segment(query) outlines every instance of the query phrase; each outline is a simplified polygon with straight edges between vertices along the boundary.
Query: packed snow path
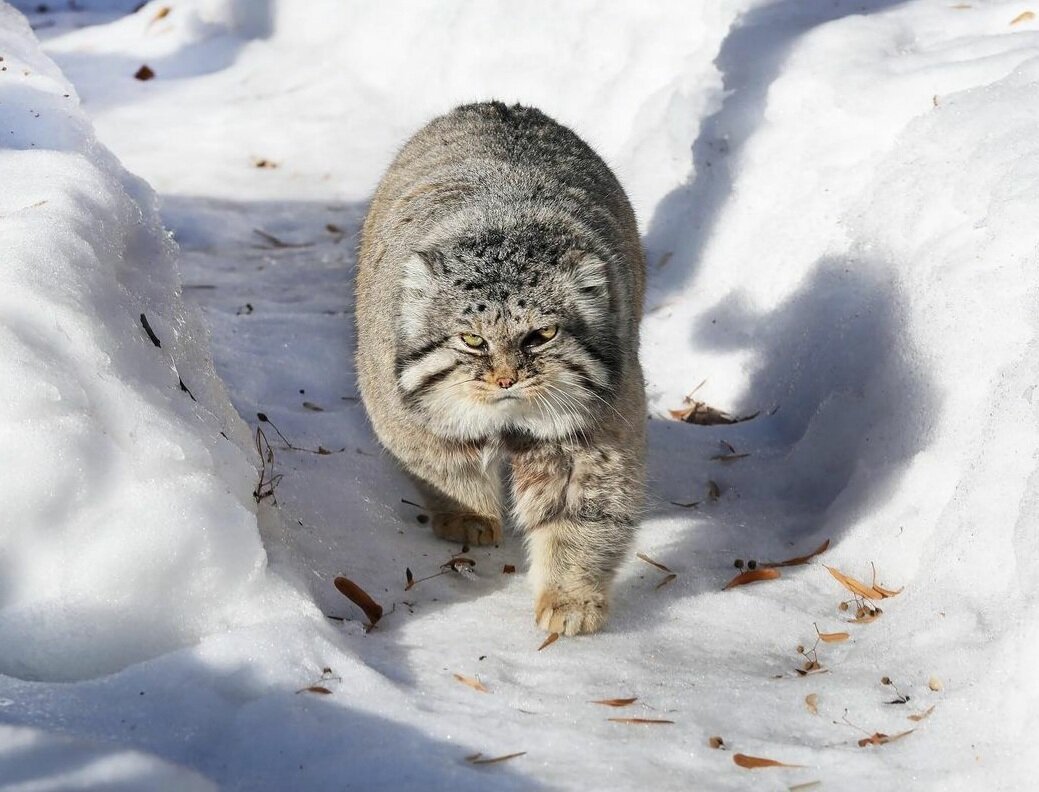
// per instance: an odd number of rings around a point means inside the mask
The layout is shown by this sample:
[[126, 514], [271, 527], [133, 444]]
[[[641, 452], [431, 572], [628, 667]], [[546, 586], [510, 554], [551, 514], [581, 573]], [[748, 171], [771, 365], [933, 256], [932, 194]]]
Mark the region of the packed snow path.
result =
[[[96, 668], [41, 655], [36, 666], [13, 665], [2, 646], [0, 766], [59, 789], [63, 771], [47, 759], [64, 738], [86, 741], [98, 763], [122, 745], [143, 752], [120, 765], [128, 776], [234, 788], [369, 789], [410, 784], [429, 789], [776, 788], [819, 780], [828, 788], [1012, 788], [1029, 776], [1025, 738], [1035, 734], [1037, 620], [1029, 610], [1037, 578], [1037, 267], [1039, 192], [1039, 28], [1026, 3], [857, 2], [610, 5], [417, 5], [209, 1], [31, 16], [49, 52], [75, 86], [102, 142], [160, 193], [162, 220], [175, 236], [184, 299], [202, 309], [216, 368], [239, 415], [273, 445], [274, 496], [263, 499], [257, 522], [271, 566], [260, 594], [230, 584], [181, 612], [177, 592], [202, 577], [195, 565], [171, 561], [163, 580], [173, 613], [231, 609], [200, 638], [173, 618], [151, 620], [157, 593], [140, 586], [143, 649], [111, 640], [101, 619]], [[643, 225], [651, 269], [643, 352], [650, 396], [651, 502], [637, 548], [677, 577], [634, 557], [621, 575], [608, 631], [539, 648], [519, 540], [470, 552], [476, 575], [436, 574], [458, 548], [434, 540], [405, 478], [380, 453], [366, 424], [353, 381], [351, 291], [356, 235], [370, 190], [395, 149], [422, 121], [458, 102], [491, 96], [537, 104], [596, 144], [629, 189]], [[837, 603], [850, 597], [822, 565], [899, 590], [872, 623], [852, 624]], [[827, 553], [772, 580], [722, 592], [737, 560], [777, 561], [811, 552], [828, 539]], [[695, 388], [694, 399], [752, 420], [729, 426], [689, 426], [668, 417]], [[351, 577], [385, 607], [376, 630], [331, 585], [336, 574]], [[41, 610], [34, 633], [62, 646], [61, 603]], [[736, 752], [801, 766], [747, 770], [732, 761]], [[472, 765], [465, 757], [522, 753], [500, 764]], [[894, 743], [859, 746], [860, 739], [912, 730]], [[114, 568], [94, 558], [96, 581], [109, 586]], [[805, 677], [801, 644], [823, 668]], [[849, 640], [816, 645], [816, 628]], [[623, 709], [591, 702], [633, 698]], [[148, 63], [155, 79], [132, 79]]]

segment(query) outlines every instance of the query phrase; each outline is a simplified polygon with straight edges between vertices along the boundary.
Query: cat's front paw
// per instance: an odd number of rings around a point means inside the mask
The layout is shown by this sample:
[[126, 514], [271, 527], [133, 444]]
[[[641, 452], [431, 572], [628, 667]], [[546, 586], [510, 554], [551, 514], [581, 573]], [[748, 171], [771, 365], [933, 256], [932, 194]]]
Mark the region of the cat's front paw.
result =
[[598, 631], [606, 621], [608, 610], [608, 600], [605, 592], [591, 587], [582, 587], [575, 589], [562, 590], [555, 588], [542, 591], [537, 598], [535, 606], [535, 618], [539, 627], [548, 632], [571, 636], [582, 633], [592, 633]]
[[498, 520], [480, 515], [464, 513], [438, 513], [433, 516], [432, 527], [434, 534], [441, 539], [462, 544], [467, 544], [476, 546], [501, 544], [502, 538], [502, 523]]

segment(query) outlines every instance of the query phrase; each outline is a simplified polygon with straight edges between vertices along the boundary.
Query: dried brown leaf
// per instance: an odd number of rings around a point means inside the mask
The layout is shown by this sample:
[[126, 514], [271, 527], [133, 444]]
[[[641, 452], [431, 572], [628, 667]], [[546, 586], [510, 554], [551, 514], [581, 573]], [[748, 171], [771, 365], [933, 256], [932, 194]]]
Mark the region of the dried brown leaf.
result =
[[620, 698], [597, 700], [590, 702], [596, 704], [613, 707], [623, 707], [628, 706], [637, 701], [637, 697], [630, 698]]
[[795, 668], [794, 671], [800, 676], [805, 676], [822, 673], [829, 673], [829, 669], [823, 667], [817, 663], [808, 663], [805, 668]]
[[485, 765], [503, 762], [527, 754], [523, 751], [491, 758], [479, 758], [483, 755], [479, 753], [466, 757], [466, 761], [476, 765]]
[[1010, 25], [1014, 25], [1018, 24], [1022, 22], [1029, 21], [1035, 18], [1035, 13], [1031, 11], [1024, 11], [1014, 18], [1010, 23]]
[[694, 508], [698, 506], [702, 501], [684, 502], [686, 503], [680, 502], [670, 501], [671, 505], [674, 505], [681, 508]]
[[345, 596], [362, 609], [368, 619], [371, 626], [375, 625], [383, 615], [383, 608], [366, 592], [358, 585], [346, 577], [339, 576], [334, 579], [334, 586]]
[[326, 687], [317, 685], [311, 685], [313, 686], [308, 686], [296, 691], [297, 694], [304, 692], [306, 692], [323, 695], [328, 695], [332, 694], [332, 691]]
[[703, 402], [689, 399], [687, 406], [677, 410], [669, 410], [671, 417], [676, 420], [697, 425], [731, 425], [751, 420], [759, 415], [760, 411], [746, 416], [732, 417], [725, 412], [712, 407]]
[[674, 724], [674, 721], [662, 719], [652, 719], [636, 717], [631, 717], [627, 718], [608, 718], [607, 721], [628, 724], [651, 725], [665, 725]]
[[711, 736], [708, 741], [708, 745], [713, 749], [723, 749], [725, 746], [723, 738], [719, 736]]
[[540, 651], [546, 648], [559, 639], [559, 633], [555, 632], [551, 632], [539, 647], [537, 651]]
[[883, 745], [900, 739], [915, 731], [911, 729], [906, 731], [892, 735], [876, 732], [871, 736], [860, 739], [857, 743], [859, 747], [865, 747], [869, 745]]
[[669, 573], [673, 571], [666, 566], [652, 559], [642, 552], [637, 552], [636, 557], [665, 572]]
[[169, 6], [163, 6], [158, 9], [156, 13], [153, 17], [150, 24], [152, 24], [166, 17], [170, 13], [171, 9]]
[[805, 698], [805, 704], [808, 711], [813, 715], [818, 715], [818, 711], [817, 707], [818, 703], [818, 693], [810, 693]]
[[516, 571], [516, 567], [511, 564], [504, 564], [502, 572], [504, 574], [514, 574]]
[[886, 589], [876, 585], [868, 585], [863, 583], [855, 578], [845, 574], [830, 566], [826, 566], [826, 568], [834, 578], [850, 591], [855, 594], [869, 600], [877, 600], [889, 598], [901, 593], [902, 589], [894, 590]]
[[147, 81], [153, 79], [155, 76], [155, 71], [145, 64], [140, 67], [134, 74], [134, 78], [140, 81]]
[[485, 685], [477, 679], [456, 673], [452, 674], [456, 680], [480, 692], [488, 693], [489, 691]]
[[745, 571], [737, 575], [726, 584], [723, 590], [727, 590], [739, 586], [760, 581], [771, 580], [777, 579], [781, 576], [779, 571], [773, 568], [757, 568], [757, 569]]
[[733, 756], [734, 763], [741, 767], [748, 769], [755, 769], [773, 767], [781, 767], [794, 768], [805, 767], [802, 765], [789, 764], [766, 758], [752, 756], [738, 753]]
[[839, 643], [848, 640], [850, 637], [849, 633], [845, 632], [825, 633], [819, 632], [818, 635], [819, 639], [826, 643]]
[[663, 578], [655, 587], [655, 589], [659, 589], [668, 584], [672, 582], [677, 578], [677, 574], [673, 573], [670, 573]]
[[830, 540], [826, 539], [817, 549], [808, 554], [796, 557], [779, 562], [760, 562], [758, 566], [773, 567], [784, 567], [801, 565], [805, 564], [813, 558], [828, 550]]
[[924, 720], [930, 716], [935, 708], [936, 705], [932, 705], [925, 711], [907, 716], [910, 721], [918, 722]]

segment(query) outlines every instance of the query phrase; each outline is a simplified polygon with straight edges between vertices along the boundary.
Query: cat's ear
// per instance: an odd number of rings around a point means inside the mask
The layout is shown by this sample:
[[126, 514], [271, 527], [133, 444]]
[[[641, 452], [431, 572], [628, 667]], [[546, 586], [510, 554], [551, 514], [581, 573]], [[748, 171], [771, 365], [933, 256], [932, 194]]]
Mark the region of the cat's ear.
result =
[[584, 250], [573, 249], [567, 251], [559, 261], [559, 266], [566, 275], [578, 295], [578, 300], [600, 300], [608, 297], [610, 290], [610, 280], [605, 261], [592, 254], [588, 253]]
[[426, 294], [432, 293], [444, 274], [444, 255], [439, 251], [433, 250], [415, 251], [403, 265], [403, 288]]

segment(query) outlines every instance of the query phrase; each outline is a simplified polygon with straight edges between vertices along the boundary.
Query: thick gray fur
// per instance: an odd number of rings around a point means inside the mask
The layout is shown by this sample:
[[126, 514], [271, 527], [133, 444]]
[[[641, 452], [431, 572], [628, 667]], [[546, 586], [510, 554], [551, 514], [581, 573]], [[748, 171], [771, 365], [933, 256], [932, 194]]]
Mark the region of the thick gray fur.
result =
[[428, 124], [407, 143], [380, 182], [364, 225], [356, 286], [358, 335], [357, 364], [362, 396], [378, 438], [425, 490], [438, 536], [473, 543], [499, 542], [506, 503], [528, 543], [537, 623], [549, 631], [569, 634], [597, 631], [606, 618], [610, 584], [631, 543], [644, 496], [645, 400], [637, 343], [646, 269], [633, 212], [620, 184], [604, 162], [578, 136], [534, 108], [492, 102], [462, 106]]

